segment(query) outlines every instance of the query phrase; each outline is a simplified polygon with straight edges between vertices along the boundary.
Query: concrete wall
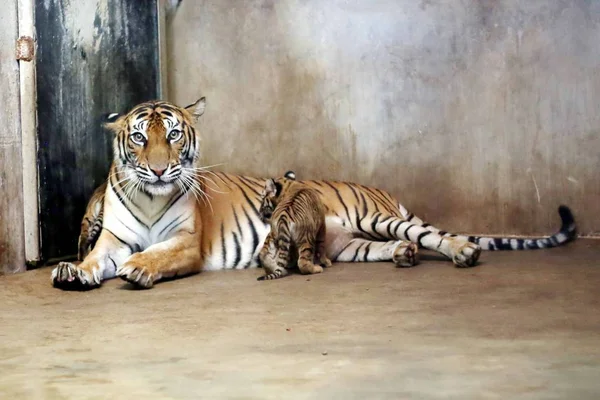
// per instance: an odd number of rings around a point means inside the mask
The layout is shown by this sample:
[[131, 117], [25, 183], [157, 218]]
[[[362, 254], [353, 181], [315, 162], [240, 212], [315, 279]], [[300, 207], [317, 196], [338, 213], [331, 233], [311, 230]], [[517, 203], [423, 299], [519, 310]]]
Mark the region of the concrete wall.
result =
[[0, 274], [21, 271], [25, 270], [25, 263], [23, 211], [22, 161], [19, 104], [19, 67], [18, 62], [15, 58], [15, 45], [18, 35], [17, 0], [10, 0], [3, 3], [0, 15], [0, 88], [0, 137]]
[[461, 232], [519, 234], [545, 234], [557, 228], [556, 208], [561, 202], [572, 206], [583, 234], [600, 234], [600, 45], [600, 1], [496, 0], [465, 1], [405, 0], [319, 0], [183, 1], [167, 20], [168, 83], [170, 100], [184, 105], [205, 94], [208, 99], [208, 110], [199, 125], [204, 135], [205, 163], [226, 163], [221, 170], [264, 176], [294, 169], [300, 177], [350, 180], [390, 190], [411, 210], [439, 226]]

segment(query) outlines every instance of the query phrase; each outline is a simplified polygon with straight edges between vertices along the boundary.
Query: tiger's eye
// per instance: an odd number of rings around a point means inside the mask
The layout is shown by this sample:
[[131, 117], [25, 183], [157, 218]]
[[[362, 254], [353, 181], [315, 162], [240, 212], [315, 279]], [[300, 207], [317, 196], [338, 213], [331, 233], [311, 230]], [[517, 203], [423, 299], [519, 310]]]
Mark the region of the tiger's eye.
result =
[[137, 132], [132, 135], [132, 137], [133, 141], [137, 143], [143, 143], [145, 142], [145, 138], [143, 134], [139, 132]]
[[179, 139], [181, 137], [182, 133], [182, 132], [178, 130], [174, 130], [169, 133], [168, 138], [171, 141], [175, 141]]

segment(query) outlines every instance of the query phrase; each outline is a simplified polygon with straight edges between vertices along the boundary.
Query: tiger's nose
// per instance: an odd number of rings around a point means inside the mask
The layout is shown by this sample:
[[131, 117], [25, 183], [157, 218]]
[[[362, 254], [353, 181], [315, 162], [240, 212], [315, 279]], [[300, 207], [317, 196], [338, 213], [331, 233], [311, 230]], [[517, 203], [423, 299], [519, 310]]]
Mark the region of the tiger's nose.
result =
[[151, 168], [155, 175], [160, 178], [164, 173], [166, 170], [166, 168], [162, 169], [155, 169]]

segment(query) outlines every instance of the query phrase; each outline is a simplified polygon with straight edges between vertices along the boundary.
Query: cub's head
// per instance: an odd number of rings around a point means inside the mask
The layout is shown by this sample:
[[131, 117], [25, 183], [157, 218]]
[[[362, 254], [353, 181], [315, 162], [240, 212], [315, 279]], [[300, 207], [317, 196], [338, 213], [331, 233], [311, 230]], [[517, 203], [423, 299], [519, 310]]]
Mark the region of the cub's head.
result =
[[287, 171], [284, 176], [277, 179], [267, 179], [262, 193], [261, 206], [259, 211], [264, 223], [269, 222], [275, 209], [281, 200], [283, 194], [285, 194], [290, 185], [295, 181], [296, 177], [294, 171]]
[[200, 155], [200, 138], [193, 125], [204, 112], [207, 100], [203, 97], [189, 106], [182, 108], [165, 101], [155, 101], [139, 104], [125, 115], [113, 114], [108, 116], [109, 121], [105, 126], [116, 134], [113, 145], [114, 159], [118, 169], [123, 173], [134, 189], [138, 188], [151, 195], [168, 195], [178, 188], [185, 191], [193, 184], [194, 164]]

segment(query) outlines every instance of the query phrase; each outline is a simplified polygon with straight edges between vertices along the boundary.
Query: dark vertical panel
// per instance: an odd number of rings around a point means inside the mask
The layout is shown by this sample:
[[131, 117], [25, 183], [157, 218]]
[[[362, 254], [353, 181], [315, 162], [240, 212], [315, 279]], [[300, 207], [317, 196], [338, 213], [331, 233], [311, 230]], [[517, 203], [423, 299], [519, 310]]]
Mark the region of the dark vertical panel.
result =
[[155, 1], [117, 0], [80, 0], [76, 2], [64, 0], [37, 0], [35, 5], [38, 48], [37, 80], [38, 94], [38, 108], [41, 246], [44, 260], [75, 254], [80, 222], [87, 200], [95, 188], [106, 178], [112, 153], [111, 144], [112, 136], [101, 127], [102, 116], [112, 112], [121, 112], [139, 102], [156, 98], [159, 84], [158, 69], [158, 36]]

